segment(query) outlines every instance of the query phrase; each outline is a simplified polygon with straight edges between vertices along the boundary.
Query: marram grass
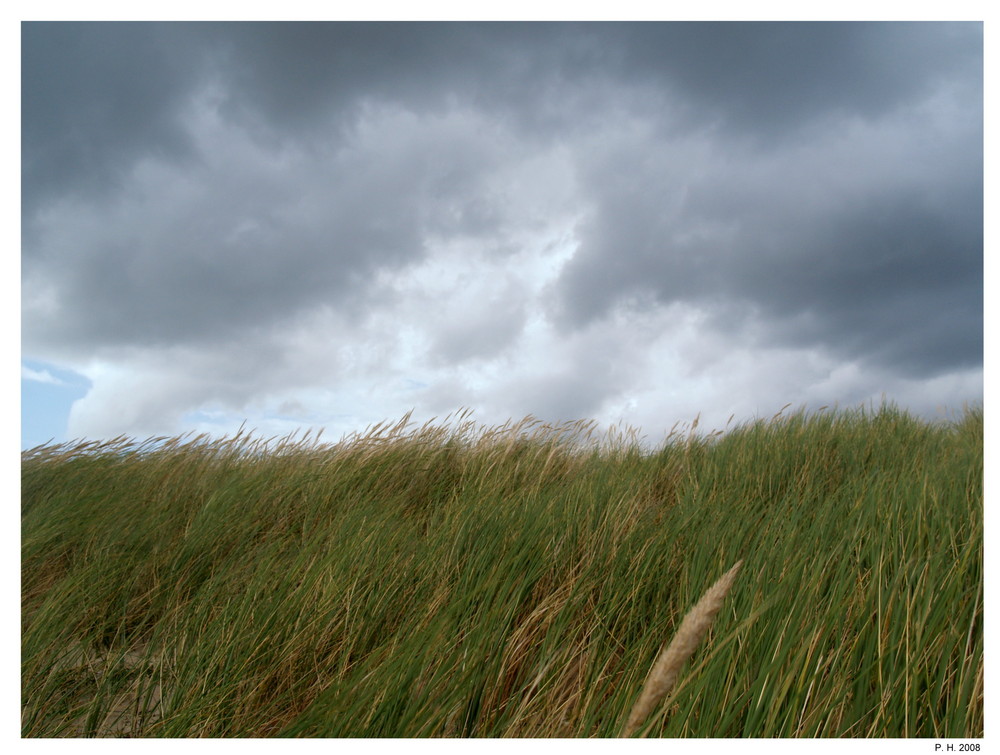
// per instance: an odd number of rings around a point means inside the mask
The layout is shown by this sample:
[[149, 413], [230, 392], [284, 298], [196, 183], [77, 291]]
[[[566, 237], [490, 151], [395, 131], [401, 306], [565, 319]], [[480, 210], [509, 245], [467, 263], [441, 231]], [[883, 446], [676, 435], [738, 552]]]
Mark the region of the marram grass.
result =
[[663, 700], [676, 683], [680, 670], [693, 653], [706, 634], [730, 589], [743, 562], [739, 561], [717, 581], [685, 616], [676, 634], [657, 659], [646, 680], [638, 700], [629, 715], [621, 737], [630, 737]]
[[[973, 408], [951, 423], [926, 423], [886, 404], [877, 410], [783, 414], [707, 436], [673, 436], [651, 451], [630, 432], [598, 437], [588, 422], [551, 427], [530, 419], [496, 428], [479, 428], [464, 414], [437, 425], [385, 424], [332, 445], [309, 437], [266, 441], [242, 434], [223, 440], [190, 437], [72, 443], [35, 448], [22, 455], [22, 732], [23, 736], [271, 737], [615, 737], [624, 734], [655, 737], [983, 737], [983, 413]], [[709, 611], [698, 598], [739, 560], [743, 566], [714, 597]], [[661, 650], [664, 638], [684, 635], [696, 623], [681, 651]]]

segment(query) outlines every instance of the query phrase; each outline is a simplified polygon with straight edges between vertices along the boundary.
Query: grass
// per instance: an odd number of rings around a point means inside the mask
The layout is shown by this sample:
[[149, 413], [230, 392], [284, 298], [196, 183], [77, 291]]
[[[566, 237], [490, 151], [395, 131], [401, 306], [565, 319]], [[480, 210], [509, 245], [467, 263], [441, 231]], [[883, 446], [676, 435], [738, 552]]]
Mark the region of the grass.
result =
[[128, 439], [38, 447], [22, 455], [22, 736], [249, 737], [616, 737], [622, 732], [665, 640], [675, 634], [687, 610], [738, 560], [743, 568], [668, 698], [655, 705], [637, 734], [656, 737], [983, 737], [983, 413], [974, 408], [952, 423], [926, 423], [885, 404], [877, 409], [779, 415], [706, 436], [674, 435], [652, 452], [627, 433], [597, 438], [587, 422], [550, 428], [531, 419], [497, 428], [479, 428], [463, 413], [436, 426], [382, 425], [333, 445], [308, 437], [266, 441], [252, 437]]
[[704, 637], [722, 606], [723, 600], [731, 588], [737, 574], [742, 565], [740, 560], [713, 585], [684, 618], [672, 640], [664, 649], [650, 671], [638, 700], [632, 710], [621, 737], [631, 737], [646, 720], [656, 707], [661, 704], [676, 682], [680, 671]]

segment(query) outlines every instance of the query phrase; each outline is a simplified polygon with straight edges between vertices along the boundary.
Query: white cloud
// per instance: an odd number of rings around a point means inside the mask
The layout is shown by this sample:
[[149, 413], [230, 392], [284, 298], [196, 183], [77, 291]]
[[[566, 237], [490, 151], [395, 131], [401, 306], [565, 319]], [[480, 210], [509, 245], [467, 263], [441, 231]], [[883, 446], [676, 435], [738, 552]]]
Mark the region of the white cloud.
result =
[[33, 369], [23, 364], [21, 366], [21, 376], [22, 380], [28, 380], [47, 384], [58, 385], [65, 385], [64, 381], [59, 379], [54, 376], [46, 369], [38, 370]]

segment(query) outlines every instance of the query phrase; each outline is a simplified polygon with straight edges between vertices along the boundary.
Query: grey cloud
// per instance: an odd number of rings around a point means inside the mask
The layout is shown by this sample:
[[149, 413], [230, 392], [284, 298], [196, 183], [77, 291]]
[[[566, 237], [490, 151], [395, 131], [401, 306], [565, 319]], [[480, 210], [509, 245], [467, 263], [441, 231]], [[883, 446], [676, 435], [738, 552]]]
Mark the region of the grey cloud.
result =
[[105, 196], [119, 188], [135, 160], [151, 154], [174, 160], [194, 159], [191, 140], [179, 120], [180, 109], [199, 80], [202, 51], [182, 35], [170, 34], [171, 25], [124, 23], [31, 23], [22, 24], [22, 215], [28, 223], [46, 202], [69, 195]]
[[[347, 304], [365, 291], [372, 272], [388, 260], [408, 257], [421, 247], [414, 226], [413, 210], [386, 202], [382, 186], [362, 181], [315, 187], [310, 200], [322, 204], [318, 215], [300, 208], [288, 185], [233, 186], [227, 176], [213, 176], [174, 206], [125, 201], [113, 217], [116, 222], [67, 238], [43, 239], [42, 249], [61, 263], [48, 274], [61, 292], [61, 309], [50, 318], [36, 318], [26, 324], [27, 334], [71, 344], [168, 344], [186, 340], [208, 342], [292, 316], [303, 307], [316, 304], [318, 297]], [[372, 216], [367, 204], [378, 204], [386, 214]]]
[[551, 421], [567, 421], [598, 416], [609, 400], [634, 387], [644, 371], [650, 357], [648, 335], [638, 323], [624, 329], [613, 323], [602, 322], [580, 330], [551, 349], [544, 364], [531, 365], [527, 370], [501, 382], [496, 391], [497, 399], [506, 403], [512, 416], [530, 414]]
[[518, 220], [507, 216], [505, 197], [493, 195], [481, 177], [499, 161], [518, 158], [510, 146], [497, 145], [487, 128], [477, 133], [460, 115], [426, 121], [393, 109], [371, 111], [354, 135], [326, 155], [292, 149], [271, 153], [241, 139], [239, 131], [201, 134], [206, 157], [181, 171], [155, 161], [134, 175], [128, 192], [111, 201], [63, 203], [61, 224], [39, 232], [25, 266], [29, 281], [35, 270], [60, 292], [60, 309], [46, 316], [27, 317], [24, 334], [31, 339], [86, 350], [90, 344], [169, 344], [185, 341], [214, 343], [241, 331], [281, 322], [323, 303], [362, 316], [376, 293], [379, 269], [412, 265], [424, 258], [428, 235], [502, 238], [507, 225]]
[[[335, 124], [362, 101], [377, 100], [429, 106], [428, 97], [434, 97], [441, 105], [444, 93], [454, 87], [463, 70], [454, 61], [471, 57], [468, 35], [451, 33], [449, 25], [420, 26], [392, 23], [290, 23], [286, 24], [214, 24], [198, 28], [217, 48], [226, 83], [226, 110], [234, 117], [260, 116], [280, 130], [298, 133], [311, 130], [314, 124]], [[354, 123], [349, 117], [344, 125]]]
[[315, 23], [208, 25], [201, 28], [217, 49], [228, 85], [227, 108], [234, 118], [257, 117], [278, 130], [310, 135], [332, 121], [349, 129], [362, 102], [393, 102], [418, 112], [447, 109], [456, 101], [533, 128], [565, 127], [587, 113], [565, 111], [568, 89], [583, 79], [592, 79], [609, 60], [604, 40], [587, 32], [586, 25], [551, 23]]
[[571, 421], [595, 416], [611, 389], [592, 372], [569, 369], [546, 373], [530, 380], [518, 381], [509, 386], [511, 404], [521, 411], [512, 412], [513, 416], [530, 414], [553, 422]]
[[261, 135], [309, 136], [328, 142], [351, 128], [363, 102], [391, 102], [419, 112], [445, 108], [457, 100], [549, 138], [564, 136], [621, 105], [658, 115], [670, 124], [680, 115], [696, 125], [721, 125], [732, 134], [772, 138], [828, 113], [856, 113], [870, 119], [924, 93], [943, 78], [961, 78], [975, 91], [982, 83], [982, 24], [862, 23], [767, 24], [739, 23], [618, 23], [610, 24], [486, 23], [265, 23], [79, 24], [32, 23], [23, 25], [23, 112], [26, 206], [34, 209], [39, 197], [74, 185], [113, 184], [118, 173], [143, 154], [161, 154], [177, 159], [191, 149], [176, 111], [193, 92], [214, 84], [231, 119]]
[[621, 68], [657, 85], [676, 88], [694, 121], [717, 126], [738, 137], [752, 136], [768, 144], [825, 115], [851, 113], [875, 119], [913, 98], [923, 96], [943, 79], [959, 77], [975, 89], [982, 86], [982, 26], [978, 24], [883, 23], [831, 22], [809, 23], [758, 23], [754, 22], [640, 24], [615, 27], [621, 35]]
[[335, 116], [350, 122], [352, 106], [369, 99], [398, 102], [419, 111], [443, 107], [454, 97], [543, 135], [569, 131], [627, 100], [630, 110], [662, 108], [671, 94], [669, 124], [679, 117], [693, 127], [718, 126], [735, 135], [770, 141], [828, 114], [854, 113], [867, 118], [876, 118], [912, 98], [922, 96], [942, 78], [962, 77], [975, 89], [982, 84], [982, 26], [978, 24], [878, 23], [454, 23], [438, 24], [370, 23], [208, 24], [197, 27], [211, 41], [228, 81], [229, 103], [233, 113], [257, 113], [280, 129], [309, 130]]
[[844, 359], [859, 358], [921, 378], [978, 364], [982, 358], [982, 137], [981, 98], [962, 98], [954, 108], [947, 80], [871, 122], [844, 117], [813, 129], [809, 143], [793, 140], [778, 151], [698, 134], [661, 143], [654, 129], [635, 128], [621, 137], [611, 134], [582, 158], [584, 181], [595, 210], [579, 228], [580, 248], [556, 287], [553, 314], [564, 329], [571, 330], [644, 293], [663, 303], [686, 302], [712, 311], [711, 325], [732, 330], [745, 329], [746, 319], [759, 319], [764, 343], [825, 347]]
[[432, 357], [440, 363], [446, 364], [461, 363], [473, 359], [494, 357], [513, 345], [525, 326], [527, 315], [524, 298], [512, 285], [498, 291], [486, 302], [479, 302], [476, 310], [459, 320], [447, 323], [438, 330], [432, 348]]
[[[965, 368], [981, 363], [983, 330], [982, 267], [982, 218], [967, 224], [940, 214], [918, 200], [904, 195], [870, 201], [859, 207], [848, 207], [819, 223], [811, 233], [799, 236], [797, 246], [809, 251], [804, 261], [784, 271], [764, 268], [741, 270], [743, 290], [765, 305], [765, 314], [775, 320], [775, 334], [781, 334], [781, 322], [792, 322], [795, 315], [804, 312], [814, 313], [813, 326], [788, 335], [791, 342], [824, 342], [845, 356], [863, 356], [882, 365], [904, 370], [918, 378], [958, 367]], [[773, 273], [770, 281], [762, 279], [767, 272]]]
[[[528, 248], [523, 240], [556, 225], [578, 243], [575, 255], [538, 300], [526, 278], [554, 274], [546, 267], [512, 275], [511, 288], [467, 317], [422, 319], [423, 367], [476, 366], [522, 347], [530, 312], [545, 306], [559, 329], [555, 342], [581, 338], [578, 350], [493, 383], [494, 404], [568, 418], [590, 415], [627, 390], [643, 357], [643, 340], [626, 338], [629, 347], [582, 337], [603, 327], [627, 330], [650, 311], [697, 310], [721, 344], [746, 340], [748, 348], [793, 347], [915, 379], [976, 367], [982, 360], [982, 24], [507, 24], [28, 24], [22, 26], [22, 334], [25, 352], [83, 358], [163, 347], [209, 350], [260, 377], [231, 392], [235, 407], [270, 380], [251, 355], [254, 339], [273, 339], [328, 309], [348, 336], [395, 320], [421, 294], [385, 283], [424, 269], [431, 255], [467, 244], [501, 268]], [[151, 391], [143, 423], [171, 407], [217, 395], [204, 384]], [[222, 374], [200, 357], [191, 356], [191, 368]], [[262, 347], [273, 361], [288, 356]]]

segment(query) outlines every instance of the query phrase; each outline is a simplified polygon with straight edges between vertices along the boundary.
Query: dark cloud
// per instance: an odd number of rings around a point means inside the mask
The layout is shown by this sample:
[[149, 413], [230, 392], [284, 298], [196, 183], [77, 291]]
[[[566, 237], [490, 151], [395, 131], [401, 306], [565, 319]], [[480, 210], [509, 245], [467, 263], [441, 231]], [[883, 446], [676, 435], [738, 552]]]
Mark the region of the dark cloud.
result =
[[421, 113], [447, 108], [457, 100], [518, 124], [550, 128], [568, 124], [587, 113], [564, 111], [568, 99], [583, 81], [589, 87], [608, 59], [605, 42], [581, 25], [544, 23], [313, 23], [210, 25], [202, 29], [218, 49], [226, 88], [226, 110], [235, 117], [259, 118], [278, 133], [312, 134], [332, 122], [348, 128], [360, 102], [391, 102]]
[[151, 154], [172, 160], [194, 157], [190, 137], [180, 122], [181, 108], [201, 78], [203, 51], [182, 34], [170, 34], [171, 25], [128, 23], [32, 23], [22, 23], [22, 213], [27, 222], [50, 201], [72, 194], [94, 197], [122, 188], [134, 161]]
[[693, 116], [702, 122], [715, 125], [740, 138], [750, 136], [773, 145], [775, 139], [788, 139], [789, 133], [829, 114], [852, 114], [865, 118], [878, 118], [914, 98], [924, 97], [943, 80], [959, 77], [975, 90], [982, 87], [982, 26], [974, 24], [886, 23], [827, 22], [815, 23], [738, 23], [694, 23], [628, 24], [618, 27], [622, 73], [659, 86], [674, 88]]
[[785, 271], [771, 268], [771, 281], [750, 277], [754, 271], [744, 270], [744, 281], [755, 288], [753, 297], [765, 307], [764, 313], [776, 323], [776, 335], [782, 322], [790, 322], [803, 312], [813, 315], [813, 326], [788, 334], [791, 343], [825, 343], [846, 357], [861, 356], [886, 367], [904, 370], [916, 378], [981, 363], [983, 327], [982, 270], [982, 218], [960, 223], [913, 198], [903, 195], [875, 200], [836, 213], [799, 241], [797, 247], [809, 250], [808, 258]]
[[[59, 309], [48, 318], [28, 318], [24, 330], [29, 337], [88, 348], [87, 344], [169, 344], [190, 341], [214, 342], [238, 332], [293, 317], [321, 302], [361, 314], [374, 290], [379, 269], [417, 264], [424, 256], [427, 237], [503, 237], [506, 202], [481, 183], [481, 174], [496, 163], [498, 152], [488, 131], [463, 122], [461, 115], [424, 122], [391, 108], [361, 120], [356, 133], [318, 163], [311, 151], [260, 152], [240, 131], [214, 132], [211, 124], [201, 127], [201, 160], [180, 169], [154, 162], [133, 176], [132, 191], [92, 203], [81, 199], [63, 206], [61, 224], [41, 233], [33, 254], [24, 261], [28, 275], [45, 268], [47, 281], [61, 290]], [[94, 225], [93, 218], [101, 216], [107, 221]]]
[[762, 319], [762, 343], [824, 347], [845, 359], [860, 359], [921, 378], [982, 362], [982, 98], [958, 99], [917, 90], [923, 97], [899, 102], [878, 116], [838, 115], [810, 128], [810, 140], [792, 139], [779, 149], [694, 133], [663, 144], [653, 129], [611, 134], [580, 160], [594, 209], [579, 229], [580, 249], [561, 277], [552, 311], [565, 330], [604, 316], [616, 306], [646, 292], [663, 304], [683, 302], [713, 311], [712, 326], [742, 331], [748, 319]]
[[85, 174], [103, 180], [141, 154], [153, 151], [176, 157], [190, 147], [177, 121], [179, 106], [198, 87], [212, 83], [219, 87], [223, 110], [250, 127], [299, 136], [305, 133], [328, 140], [338, 127], [351, 124], [362, 101], [393, 102], [415, 111], [446, 107], [457, 99], [519, 123], [555, 129], [590, 120], [638, 88], [642, 94], [627, 101], [633, 109], [647, 99], [651, 114], [672, 93], [671, 107], [709, 125], [721, 125], [736, 135], [778, 136], [831, 112], [875, 118], [949, 80], [958, 80], [975, 92], [982, 87], [982, 28], [981, 24], [879, 23], [379, 23], [86, 23], [27, 23], [22, 26], [25, 186], [33, 191]]
[[[253, 113], [282, 133], [307, 131], [349, 113], [358, 102], [372, 99], [395, 102], [418, 111], [444, 107], [454, 97], [538, 131], [566, 130], [592, 119], [624, 97], [633, 111], [646, 102], [651, 114], [670, 96], [671, 124], [681, 115], [693, 124], [719, 126], [736, 135], [770, 141], [833, 112], [875, 118], [916, 97], [924, 96], [941, 81], [958, 77], [975, 90], [982, 87], [982, 25], [971, 24], [887, 23], [455, 23], [440, 24], [368, 23], [205, 24], [197, 27], [214, 49], [227, 90], [227, 104], [234, 113]], [[625, 89], [641, 90], [633, 99]]]
[[[969, 23], [492, 23], [221, 23], [121, 24], [26, 23], [22, 27], [22, 335], [26, 355], [68, 360], [110, 359], [131, 378], [94, 369], [95, 397], [80, 418], [107, 411], [116, 385], [128, 385], [143, 428], [210, 402], [232, 409], [287, 390], [314, 390], [321, 373], [372, 385], [424, 385], [399, 399], [423, 395], [434, 406], [475, 396], [515, 415], [522, 410], [568, 419], [654, 400], [652, 372], [669, 365], [695, 395], [713, 401], [717, 371], [753, 366], [758, 360], [710, 353], [738, 343], [776, 360], [747, 378], [746, 392], [771, 390], [779, 372], [811, 398], [838, 391], [856, 396], [893, 379], [942, 381], [982, 364], [982, 24]], [[290, 392], [273, 405], [305, 405]], [[792, 375], [796, 352], [809, 363]]]

